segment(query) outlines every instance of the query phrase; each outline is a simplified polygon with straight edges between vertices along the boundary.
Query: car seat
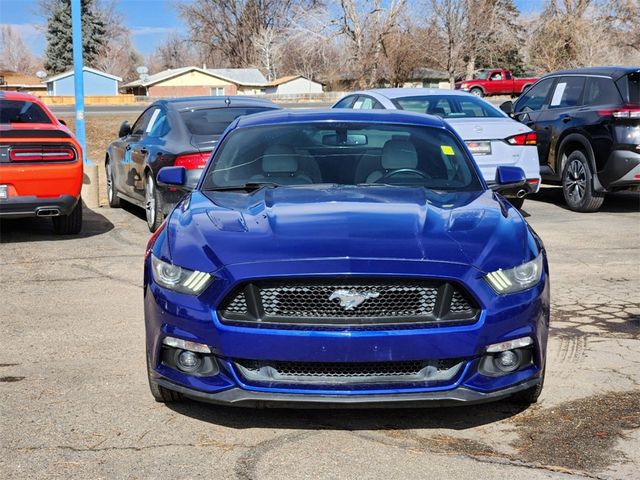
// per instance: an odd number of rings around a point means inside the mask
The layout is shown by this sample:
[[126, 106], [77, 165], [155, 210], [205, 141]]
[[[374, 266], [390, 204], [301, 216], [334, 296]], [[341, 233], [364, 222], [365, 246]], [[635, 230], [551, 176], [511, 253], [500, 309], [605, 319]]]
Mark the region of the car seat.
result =
[[[415, 169], [418, 164], [418, 157], [414, 144], [407, 140], [401, 140], [393, 139], [387, 141], [383, 147], [381, 160], [382, 170], [375, 170], [368, 175], [366, 183], [374, 183], [381, 179], [385, 175], [393, 171], [403, 169]], [[408, 173], [397, 176], [403, 176], [418, 177], [417, 173]]]
[[271, 182], [283, 185], [310, 184], [313, 183], [312, 179], [303, 173], [299, 172], [299, 156], [292, 147], [285, 145], [271, 145], [264, 150], [261, 163], [262, 173], [252, 176], [248, 181], [258, 183], [267, 182]]

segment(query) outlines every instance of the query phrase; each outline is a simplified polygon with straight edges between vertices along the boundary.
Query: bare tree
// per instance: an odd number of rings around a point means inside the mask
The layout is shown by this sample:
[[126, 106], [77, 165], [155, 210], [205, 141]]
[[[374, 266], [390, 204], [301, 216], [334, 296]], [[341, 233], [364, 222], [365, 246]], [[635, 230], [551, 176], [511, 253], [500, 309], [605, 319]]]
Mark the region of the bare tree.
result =
[[196, 54], [191, 47], [190, 43], [185, 39], [181, 38], [176, 32], [168, 35], [162, 44], [157, 47], [152, 56], [150, 70], [153, 73], [163, 70], [195, 65], [198, 64], [198, 59]]
[[204, 60], [224, 61], [226, 65], [233, 67], [241, 67], [260, 66], [260, 53], [256, 43], [257, 38], [264, 35], [265, 31], [273, 30], [275, 36], [279, 36], [291, 23], [291, 13], [294, 6], [301, 5], [312, 6], [317, 0], [202, 0], [192, 3], [182, 3], [178, 6], [180, 13], [185, 20], [190, 32], [190, 41], [197, 45]]
[[276, 66], [277, 58], [279, 54], [280, 46], [277, 42], [277, 38], [275, 30], [273, 27], [266, 27], [259, 30], [254, 37], [254, 44], [256, 51], [256, 57], [259, 68], [266, 73], [266, 77], [270, 82], [276, 78]]
[[38, 61], [31, 53], [25, 45], [19, 32], [9, 25], [0, 25], [0, 68], [33, 75], [40, 66]]
[[384, 2], [380, 0], [369, 1], [363, 0], [340, 0], [341, 9], [339, 21], [341, 33], [345, 36], [350, 50], [352, 71], [361, 87], [369, 87], [378, 83], [380, 79], [379, 68], [382, 60], [385, 38], [395, 30], [398, 24], [398, 20], [406, 4], [406, 0], [388, 0]]
[[440, 53], [436, 58], [439, 67], [447, 72], [451, 86], [455, 83], [456, 78], [464, 73], [465, 69], [464, 55], [463, 55], [466, 37], [465, 31], [466, 9], [465, 0], [432, 0], [432, 22], [436, 30], [440, 32]]

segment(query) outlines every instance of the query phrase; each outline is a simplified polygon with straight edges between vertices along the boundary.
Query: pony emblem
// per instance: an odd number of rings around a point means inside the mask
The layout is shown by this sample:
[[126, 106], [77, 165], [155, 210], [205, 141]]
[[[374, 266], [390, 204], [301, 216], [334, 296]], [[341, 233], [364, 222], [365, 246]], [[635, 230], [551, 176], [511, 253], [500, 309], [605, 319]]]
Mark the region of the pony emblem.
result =
[[348, 311], [353, 310], [369, 299], [379, 297], [380, 293], [379, 292], [371, 291], [365, 292], [354, 289], [340, 289], [333, 292], [329, 298], [332, 301], [338, 299], [341, 307]]

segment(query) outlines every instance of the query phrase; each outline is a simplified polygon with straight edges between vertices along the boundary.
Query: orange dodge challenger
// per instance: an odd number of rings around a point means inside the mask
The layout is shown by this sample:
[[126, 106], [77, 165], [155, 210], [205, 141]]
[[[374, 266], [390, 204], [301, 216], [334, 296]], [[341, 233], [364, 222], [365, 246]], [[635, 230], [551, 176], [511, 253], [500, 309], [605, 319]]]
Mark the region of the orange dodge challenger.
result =
[[55, 232], [61, 234], [78, 234], [82, 227], [82, 203], [80, 198], [83, 176], [82, 150], [71, 131], [60, 121], [35, 96], [14, 92], [0, 92], [0, 218], [52, 217]]

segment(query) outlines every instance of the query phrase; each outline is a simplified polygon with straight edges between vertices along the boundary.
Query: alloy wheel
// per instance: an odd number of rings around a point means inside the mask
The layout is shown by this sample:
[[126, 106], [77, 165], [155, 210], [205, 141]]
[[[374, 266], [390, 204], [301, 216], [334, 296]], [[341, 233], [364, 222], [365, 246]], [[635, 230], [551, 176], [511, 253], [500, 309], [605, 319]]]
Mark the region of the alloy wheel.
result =
[[580, 160], [572, 160], [567, 169], [567, 172], [565, 180], [565, 188], [571, 198], [576, 202], [580, 202], [584, 196], [587, 184], [587, 177], [584, 165]]
[[149, 227], [150, 226], [154, 225], [155, 221], [156, 212], [156, 208], [155, 187], [153, 179], [150, 175], [147, 176], [145, 192], [145, 202], [146, 216]]

